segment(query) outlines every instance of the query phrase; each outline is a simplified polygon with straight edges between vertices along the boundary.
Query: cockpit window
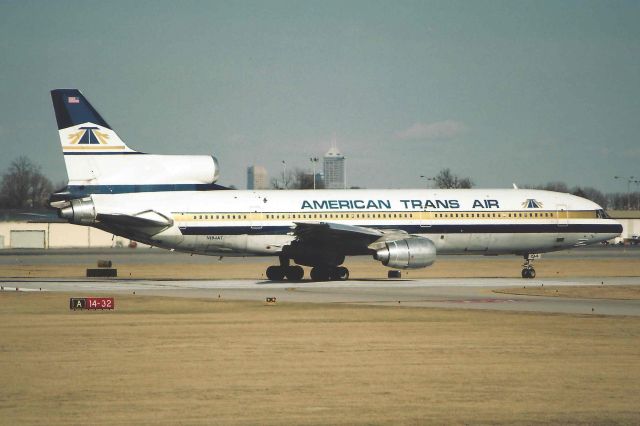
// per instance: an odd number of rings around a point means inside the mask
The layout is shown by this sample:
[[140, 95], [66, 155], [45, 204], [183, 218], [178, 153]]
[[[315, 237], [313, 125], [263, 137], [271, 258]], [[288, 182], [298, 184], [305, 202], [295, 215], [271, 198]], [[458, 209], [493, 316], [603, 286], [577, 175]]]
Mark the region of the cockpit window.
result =
[[596, 211], [596, 217], [600, 219], [610, 219], [610, 217], [606, 212], [604, 209], [600, 209]]

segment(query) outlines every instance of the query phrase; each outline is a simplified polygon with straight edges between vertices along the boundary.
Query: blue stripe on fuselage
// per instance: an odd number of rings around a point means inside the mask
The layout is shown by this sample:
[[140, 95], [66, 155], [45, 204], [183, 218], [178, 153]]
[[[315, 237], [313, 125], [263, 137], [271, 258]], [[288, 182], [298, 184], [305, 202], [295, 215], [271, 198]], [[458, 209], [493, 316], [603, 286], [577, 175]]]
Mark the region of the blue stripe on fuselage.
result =
[[[559, 226], [555, 224], [497, 224], [475, 225], [453, 224], [441, 224], [429, 226], [409, 225], [366, 225], [366, 228], [403, 230], [410, 234], [476, 234], [499, 233], [609, 233], [613, 234], [622, 232], [622, 226], [618, 224], [570, 224], [566, 226]], [[180, 228], [182, 235], [283, 235], [292, 231], [290, 226], [265, 226], [261, 227], [241, 226], [189, 226]]]
[[83, 186], [77, 185], [71, 185], [66, 188], [72, 198], [76, 198], [86, 196], [93, 194], [119, 194], [132, 193], [155, 192], [201, 191], [222, 190], [228, 190], [229, 188], [216, 184], [148, 184], [144, 185], [87, 185]]

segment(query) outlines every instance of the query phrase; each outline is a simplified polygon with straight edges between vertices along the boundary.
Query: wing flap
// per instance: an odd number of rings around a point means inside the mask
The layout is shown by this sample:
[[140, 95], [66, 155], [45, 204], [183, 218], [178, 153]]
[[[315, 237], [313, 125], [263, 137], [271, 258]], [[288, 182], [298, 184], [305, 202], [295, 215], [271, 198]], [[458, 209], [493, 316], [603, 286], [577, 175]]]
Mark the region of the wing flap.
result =
[[378, 230], [371, 228], [349, 225], [335, 223], [319, 222], [295, 222], [295, 226], [293, 233], [297, 238], [299, 244], [307, 245], [317, 247], [334, 248], [347, 253], [360, 254], [366, 254], [368, 251], [367, 246], [381, 238], [385, 234]]

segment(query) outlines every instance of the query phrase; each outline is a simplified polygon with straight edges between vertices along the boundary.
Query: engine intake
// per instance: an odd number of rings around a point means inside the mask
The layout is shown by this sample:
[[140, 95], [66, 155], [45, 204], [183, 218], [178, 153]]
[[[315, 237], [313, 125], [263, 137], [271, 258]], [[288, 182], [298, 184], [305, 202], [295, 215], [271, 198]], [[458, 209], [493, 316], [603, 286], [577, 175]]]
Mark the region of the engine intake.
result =
[[418, 237], [412, 237], [404, 239], [385, 242], [385, 247], [377, 251], [374, 257], [377, 260], [381, 261], [383, 265], [391, 268], [408, 269], [414, 269], [423, 268], [431, 265], [435, 262], [436, 254], [436, 248], [432, 241], [426, 238]]
[[77, 199], [71, 200], [70, 205], [59, 210], [59, 216], [62, 218], [67, 219], [70, 223], [86, 225], [92, 224], [95, 222], [96, 216], [95, 206], [91, 198], [85, 198], [83, 199]]

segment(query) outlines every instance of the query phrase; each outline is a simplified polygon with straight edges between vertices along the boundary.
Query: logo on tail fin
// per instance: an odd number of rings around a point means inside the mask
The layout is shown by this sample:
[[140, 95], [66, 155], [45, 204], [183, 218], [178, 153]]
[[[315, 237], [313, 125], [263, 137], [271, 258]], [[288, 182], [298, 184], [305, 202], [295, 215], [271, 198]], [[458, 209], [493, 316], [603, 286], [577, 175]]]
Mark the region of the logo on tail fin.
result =
[[131, 150], [121, 141], [113, 130], [96, 125], [92, 123], [85, 123], [80, 125], [60, 130], [60, 138], [62, 142], [62, 147], [64, 152], [83, 152], [85, 153], [102, 151], [115, 152], [131, 152]]
[[108, 144], [109, 134], [105, 132], [100, 132], [98, 127], [91, 127], [87, 126], [85, 127], [80, 127], [79, 131], [68, 135], [69, 143], [72, 145], [81, 145], [100, 144], [104, 145]]

